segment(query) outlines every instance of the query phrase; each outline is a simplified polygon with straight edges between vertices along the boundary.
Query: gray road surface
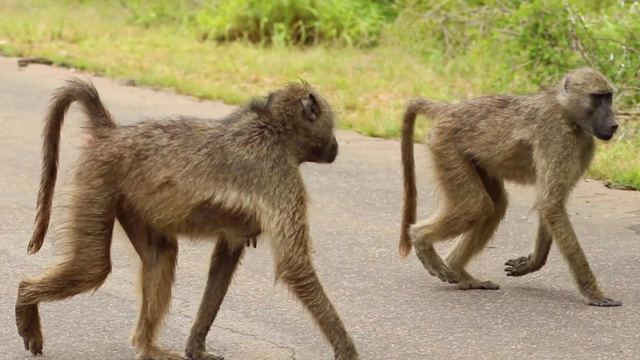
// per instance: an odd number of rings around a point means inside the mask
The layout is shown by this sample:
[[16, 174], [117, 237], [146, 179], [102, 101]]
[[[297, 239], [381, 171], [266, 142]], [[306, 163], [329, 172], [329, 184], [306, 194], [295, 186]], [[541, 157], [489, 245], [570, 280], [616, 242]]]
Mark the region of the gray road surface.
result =
[[[398, 141], [372, 139], [340, 131], [341, 153], [333, 165], [302, 165], [312, 199], [311, 223], [317, 271], [364, 359], [640, 359], [640, 289], [634, 285], [640, 278], [640, 193], [609, 190], [596, 181], [582, 181], [576, 190], [569, 209], [578, 235], [601, 285], [610, 296], [624, 302], [623, 308], [598, 308], [586, 306], [573, 284], [566, 267], [555, 246], [545, 269], [522, 278], [507, 278], [503, 271], [504, 260], [529, 253], [536, 226], [536, 213], [530, 213], [533, 196], [532, 190], [510, 187], [512, 205], [494, 241], [470, 268], [479, 276], [500, 282], [500, 291], [460, 291], [428, 275], [413, 253], [403, 261], [397, 252], [402, 187]], [[0, 359], [30, 358], [17, 334], [14, 321], [14, 304], [18, 282], [23, 275], [37, 273], [49, 264], [54, 248], [50, 238], [37, 256], [27, 256], [26, 247], [32, 228], [39, 173], [42, 121], [52, 91], [72, 74], [93, 80], [111, 112], [122, 123], [133, 122], [147, 116], [181, 114], [219, 118], [233, 108], [165, 92], [123, 86], [118, 82], [36, 64], [18, 70], [16, 59], [0, 58], [0, 279]], [[269, 247], [264, 243], [248, 252], [207, 340], [208, 348], [230, 360], [259, 359], [331, 359], [333, 353], [305, 311], [282, 285], [274, 286], [273, 267]], [[135, 285], [138, 260], [119, 227], [113, 247], [114, 272], [97, 292], [42, 306], [46, 359], [131, 359], [135, 356], [129, 340], [137, 308]], [[202, 293], [212, 243], [182, 243], [172, 309], [161, 336], [162, 345], [182, 351]], [[64, 182], [81, 141], [80, 112], [73, 106], [64, 128], [59, 184]], [[424, 149], [417, 147], [421, 217], [433, 210], [433, 188]]]

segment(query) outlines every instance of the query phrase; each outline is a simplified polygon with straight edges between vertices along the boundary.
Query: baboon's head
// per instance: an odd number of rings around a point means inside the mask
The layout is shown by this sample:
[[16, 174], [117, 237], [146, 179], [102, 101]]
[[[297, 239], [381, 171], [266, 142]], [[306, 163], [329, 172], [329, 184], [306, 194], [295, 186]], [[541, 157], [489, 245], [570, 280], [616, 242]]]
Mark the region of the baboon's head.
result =
[[593, 135], [602, 140], [610, 140], [615, 133], [618, 127], [612, 108], [612, 96], [614, 88], [607, 78], [597, 71], [591, 68], [584, 67], [573, 70], [567, 73], [561, 85], [560, 94], [560, 101], [564, 109], [566, 115], [575, 122], [585, 131]]
[[332, 163], [337, 156], [339, 147], [334, 132], [335, 125], [334, 120], [334, 114], [329, 103], [308, 84], [304, 82], [301, 84], [293, 83], [278, 91], [269, 94], [266, 105], [273, 117], [280, 119], [285, 122], [285, 126], [290, 132], [292, 145], [300, 163], [305, 162]]

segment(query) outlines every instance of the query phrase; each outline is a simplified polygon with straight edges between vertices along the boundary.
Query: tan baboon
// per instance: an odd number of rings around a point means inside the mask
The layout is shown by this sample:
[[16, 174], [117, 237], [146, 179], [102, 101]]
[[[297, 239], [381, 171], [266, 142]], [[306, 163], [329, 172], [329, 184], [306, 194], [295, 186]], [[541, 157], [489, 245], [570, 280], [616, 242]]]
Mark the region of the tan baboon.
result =
[[262, 233], [269, 235], [275, 262], [276, 278], [286, 283], [308, 310], [333, 348], [336, 359], [357, 359], [358, 355], [352, 340], [317, 277], [310, 256], [310, 234], [307, 216], [307, 194], [299, 168], [302, 162], [332, 163], [338, 154], [338, 144], [334, 134], [334, 116], [329, 103], [307, 84], [291, 84], [270, 94], [266, 101], [254, 100], [221, 121], [181, 117], [122, 126], [117, 125], [103, 105], [93, 85], [74, 79], [56, 92], [45, 122], [43, 153], [43, 167], [34, 234], [28, 247], [29, 253], [36, 253], [41, 247], [47, 230], [56, 179], [61, 127], [66, 112], [75, 100], [81, 104], [87, 117], [85, 125], [91, 138], [81, 153], [75, 177], [68, 222], [63, 233], [68, 253], [64, 261], [37, 277], [20, 282], [16, 308], [16, 322], [25, 347], [34, 354], [42, 354], [43, 343], [38, 308], [39, 302], [63, 299], [101, 287], [111, 270], [110, 249], [114, 219], [120, 222], [142, 261], [140, 276], [142, 305], [132, 341], [140, 359], [182, 359], [186, 357], [156, 346], [156, 337], [163, 318], [168, 311], [178, 250], [177, 235], [195, 238], [217, 238], [204, 294], [186, 346], [186, 356], [191, 359], [223, 359], [205, 352], [205, 340], [248, 243]]
[[[570, 222], [565, 205], [571, 191], [591, 162], [595, 149], [594, 136], [602, 140], [610, 140], [618, 128], [612, 109], [613, 86], [602, 74], [590, 68], [580, 68], [568, 72], [561, 83], [533, 94], [521, 96], [507, 95], [484, 96], [457, 104], [451, 104], [417, 98], [408, 104], [403, 120], [402, 143], [402, 158], [404, 177], [404, 207], [399, 254], [406, 257], [414, 243], [418, 257], [430, 274], [464, 289], [499, 289], [499, 284], [474, 278], [465, 269], [470, 260], [481, 251], [492, 237], [507, 209], [507, 196], [503, 181], [537, 186], [536, 208], [539, 214], [539, 226], [533, 254], [507, 261], [505, 270], [508, 276], [521, 276], [538, 270], [544, 265], [553, 239], [567, 262], [579, 289], [592, 306], [620, 306], [621, 302], [608, 298], [600, 289]], [[416, 190], [413, 145], [413, 133], [416, 116], [423, 114], [438, 121], [430, 133], [427, 142], [442, 200], [441, 208], [435, 215], [416, 224]], [[460, 236], [444, 260], [435, 251], [433, 243]]]

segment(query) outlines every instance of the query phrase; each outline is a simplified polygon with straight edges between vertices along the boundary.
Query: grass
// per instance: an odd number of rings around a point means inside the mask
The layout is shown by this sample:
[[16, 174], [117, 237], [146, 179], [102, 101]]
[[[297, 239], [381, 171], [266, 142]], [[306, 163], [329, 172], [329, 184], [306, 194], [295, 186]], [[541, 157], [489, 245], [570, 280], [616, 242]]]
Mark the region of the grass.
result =
[[[339, 117], [339, 128], [353, 129], [369, 136], [392, 137], [397, 136], [400, 126], [399, 122], [403, 105], [412, 96], [419, 93], [441, 98], [455, 98], [456, 88], [443, 86], [445, 80], [434, 75], [414, 57], [395, 49], [379, 48], [364, 50], [321, 46], [303, 49], [280, 47], [262, 47], [240, 42], [224, 44], [198, 41], [188, 29], [162, 25], [146, 28], [128, 24], [126, 11], [118, 6], [102, 4], [93, 7], [73, 5], [69, 2], [37, 1], [30, 2], [6, 1], [0, 5], [0, 13], [5, 14], [0, 25], [0, 37], [7, 42], [0, 46], [0, 51], [13, 55], [43, 56], [59, 64], [67, 65], [113, 78], [134, 79], [140, 84], [174, 89], [178, 92], [206, 99], [221, 100], [230, 104], [241, 104], [256, 95], [264, 95], [275, 87], [303, 78], [319, 88], [332, 102]], [[41, 5], [35, 8], [28, 4], [36, 3]]]
[[595, 159], [589, 171], [589, 175], [594, 178], [609, 181], [616, 185], [638, 189], [640, 189], [640, 138], [636, 129], [623, 129], [622, 134], [617, 140], [605, 146], [600, 146], [600, 150]]
[[[70, 1], [39, 0], [29, 1], [6, 0], [0, 3], [0, 12], [3, 18], [0, 24], [0, 54], [45, 57], [60, 65], [70, 66], [112, 78], [133, 79], [139, 84], [173, 89], [178, 92], [206, 99], [220, 100], [230, 104], [244, 103], [252, 96], [263, 95], [278, 86], [302, 78], [319, 88], [330, 100], [339, 116], [338, 127], [344, 129], [351, 129], [368, 136], [395, 138], [399, 135], [401, 114], [406, 101], [415, 95], [455, 101], [481, 95], [477, 89], [485, 89], [481, 75], [486, 69], [470, 70], [475, 76], [452, 72], [444, 73], [432, 69], [441, 69], [436, 63], [431, 66], [411, 53], [393, 45], [384, 45], [367, 50], [333, 46], [318, 46], [306, 48], [276, 47], [262, 47], [241, 42], [218, 44], [211, 41], [200, 41], [191, 29], [180, 22], [140, 26], [130, 22], [131, 14], [118, 3]], [[632, 134], [610, 144], [600, 144], [597, 158], [590, 171], [590, 175], [640, 189], [640, 162], [637, 155], [640, 148], [640, 136]], [[421, 121], [415, 139], [422, 139], [428, 126], [427, 121]]]

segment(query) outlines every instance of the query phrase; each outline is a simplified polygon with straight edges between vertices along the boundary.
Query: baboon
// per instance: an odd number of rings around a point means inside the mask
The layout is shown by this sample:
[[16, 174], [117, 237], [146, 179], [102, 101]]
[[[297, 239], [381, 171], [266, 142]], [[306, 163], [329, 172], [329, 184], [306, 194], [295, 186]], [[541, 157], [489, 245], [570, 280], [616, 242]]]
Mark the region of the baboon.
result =
[[[610, 140], [618, 128], [612, 108], [613, 84], [596, 70], [587, 67], [570, 70], [558, 84], [528, 95], [501, 95], [485, 96], [454, 104], [417, 98], [409, 102], [404, 114], [401, 145], [404, 180], [404, 206], [399, 252], [405, 258], [414, 244], [417, 256], [429, 273], [448, 283], [457, 284], [460, 289], [499, 289], [498, 283], [476, 279], [464, 269], [471, 259], [480, 253], [491, 238], [505, 214], [508, 202], [504, 182], [509, 181], [525, 185], [535, 185], [537, 192], [535, 207], [539, 215], [537, 235], [533, 252], [529, 255], [506, 261], [506, 276], [522, 276], [539, 270], [545, 263], [553, 240], [568, 263], [572, 275], [582, 295], [594, 306], [620, 306], [621, 302], [608, 298], [599, 287], [572, 227], [566, 208], [566, 202], [572, 190], [591, 162], [595, 149], [594, 136], [601, 140]], [[431, 218], [416, 223], [417, 198], [413, 146], [414, 121], [420, 113], [437, 121], [428, 136], [427, 143], [442, 201], [440, 208]], [[460, 236], [443, 261], [434, 249], [433, 243]]]
[[146, 121], [126, 126], [118, 125], [104, 106], [94, 85], [74, 78], [55, 92], [45, 121], [42, 172], [35, 227], [28, 249], [31, 254], [40, 250], [48, 228], [58, 166], [60, 131], [66, 113], [73, 102], [79, 102], [86, 116], [85, 127], [91, 139], [81, 152], [74, 176], [69, 218], [62, 231], [66, 259], [39, 276], [20, 281], [16, 307], [16, 323], [26, 349], [35, 354], [42, 354], [43, 342], [38, 307], [39, 302], [59, 300], [99, 288], [111, 271], [110, 248], [115, 219], [121, 224], [142, 262], [140, 277], [142, 304], [132, 340], [139, 359], [185, 359], [183, 355], [158, 347], [156, 337], [163, 318], [168, 311], [178, 251], [177, 237], [217, 238], [204, 294], [184, 352], [189, 359], [223, 359], [205, 351], [205, 340], [247, 245], [263, 232], [269, 237], [275, 264], [275, 277], [287, 285], [308, 310], [333, 348], [336, 359], [358, 359], [357, 351], [338, 314], [324, 291], [312, 264], [306, 190], [299, 168], [302, 162], [332, 163], [338, 155], [338, 143], [334, 133], [334, 114], [329, 103], [306, 82], [290, 84], [269, 94], [266, 100], [256, 98], [220, 121], [185, 117]]

